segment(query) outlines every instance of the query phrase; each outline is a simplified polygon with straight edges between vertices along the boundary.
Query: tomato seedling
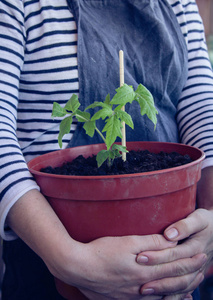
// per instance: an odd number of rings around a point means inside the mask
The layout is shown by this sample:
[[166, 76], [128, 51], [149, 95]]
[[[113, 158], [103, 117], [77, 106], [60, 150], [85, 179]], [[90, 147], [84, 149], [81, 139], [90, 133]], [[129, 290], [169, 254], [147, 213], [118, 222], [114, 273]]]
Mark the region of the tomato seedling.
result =
[[[62, 139], [64, 135], [70, 132], [71, 125], [74, 117], [80, 122], [84, 123], [83, 127], [88, 135], [92, 138], [96, 131], [101, 137], [106, 146], [106, 150], [101, 150], [97, 155], [97, 163], [99, 168], [106, 159], [109, 166], [112, 165], [113, 161], [116, 157], [120, 157], [122, 152], [128, 152], [126, 147], [114, 143], [118, 137], [122, 139], [122, 122], [134, 129], [133, 121], [131, 115], [121, 109], [128, 103], [132, 104], [133, 100], [138, 102], [140, 108], [141, 116], [146, 115], [154, 124], [154, 128], [156, 127], [157, 119], [157, 111], [154, 104], [153, 96], [147, 88], [140, 83], [135, 91], [132, 86], [125, 84], [115, 90], [117, 91], [111, 100], [109, 93], [103, 102], [98, 102], [96, 101], [90, 105], [83, 111], [79, 109], [80, 103], [77, 95], [73, 94], [64, 107], [63, 107], [55, 101], [53, 105], [52, 118], [59, 117], [63, 118], [60, 124], [60, 129], [58, 139], [59, 146], [62, 148]], [[96, 127], [96, 121], [100, 119], [105, 120], [105, 125], [102, 130]], [[92, 115], [87, 111], [98, 107], [99, 110]]]

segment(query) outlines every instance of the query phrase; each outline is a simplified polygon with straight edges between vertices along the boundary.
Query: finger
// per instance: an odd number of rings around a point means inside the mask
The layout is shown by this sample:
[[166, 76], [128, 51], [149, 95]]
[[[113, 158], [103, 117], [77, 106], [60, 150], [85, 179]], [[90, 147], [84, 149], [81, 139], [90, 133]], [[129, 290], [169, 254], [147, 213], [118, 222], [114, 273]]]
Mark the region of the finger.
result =
[[166, 239], [173, 241], [179, 241], [184, 239], [190, 236], [195, 233], [199, 232], [203, 230], [208, 226], [207, 217], [207, 211], [203, 209], [198, 209], [191, 214], [186, 218], [179, 221], [171, 225], [164, 231], [164, 235]]
[[[193, 299], [192, 295], [193, 291], [191, 291], [186, 295], [184, 295], [183, 299], [186, 300], [193, 300]], [[167, 298], [167, 300], [168, 300], [168, 299]]]
[[177, 295], [172, 295], [163, 297], [163, 300], [193, 300], [193, 296], [192, 298], [191, 294], [186, 294], [188, 295], [183, 294], [179, 294]]
[[[126, 253], [130, 254], [138, 255], [138, 253], [140, 253], [144, 251], [154, 251], [161, 250], [174, 247], [177, 245], [177, 242], [169, 241], [162, 235], [156, 234], [152, 234], [154, 235], [137, 236], [133, 236], [111, 237], [106, 237], [97, 239], [91, 242], [90, 241], [90, 246], [97, 248], [108, 249], [108, 251], [114, 251], [115, 248], [120, 249], [125, 249]], [[108, 247], [109, 244], [113, 245], [113, 247]], [[120, 256], [119, 252], [116, 251], [119, 256]], [[134, 260], [136, 259], [135, 257]]]
[[142, 299], [140, 295], [140, 298], [137, 299], [144, 300], [161, 300], [165, 298], [161, 295], [150, 295], [148, 296], [142, 296]]
[[[160, 294], [166, 294], [162, 292], [171, 292], [183, 291], [186, 287], [191, 288], [187, 290], [187, 292], [194, 289], [194, 286], [191, 287], [190, 285], [194, 280], [198, 273], [201, 273], [201, 269], [203, 264], [202, 260], [202, 256], [200, 254], [192, 258], [185, 259], [166, 264], [155, 266], [157, 267], [151, 267], [153, 272], [151, 278], [153, 278], [151, 282], [148, 277], [142, 282], [146, 282], [142, 289], [144, 290], [144, 287], [148, 287], [154, 288], [154, 294]], [[157, 285], [157, 291], [155, 288]]]
[[[168, 262], [172, 262], [180, 259], [192, 257], [198, 254], [201, 254], [202, 250], [197, 243], [197, 240], [190, 240], [190, 242], [188, 241], [175, 247], [171, 248], [164, 249], [159, 251], [142, 251], [144, 252], [138, 254], [136, 259], [139, 264], [153, 265], [166, 263]], [[207, 257], [206, 260], [207, 262]]]
[[[136, 236], [134, 237], [137, 239], [137, 253], [134, 254], [137, 254], [143, 251], [148, 251], [146, 250], [152, 251], [161, 250], [174, 247], [177, 245], [177, 242], [172, 241], [168, 241], [164, 236], [157, 234], [152, 234], [154, 235], [140, 236], [142, 237]], [[132, 248], [132, 244], [131, 242], [131, 246]], [[138, 248], [139, 245], [140, 248]]]
[[196, 273], [194, 273], [183, 276], [170, 278], [163, 279], [154, 281], [146, 284], [142, 286], [141, 290], [141, 294], [145, 296], [146, 295], [153, 295], [153, 294], [169, 296], [177, 294], [183, 294], [188, 293], [192, 290], [195, 290], [203, 280], [204, 279], [204, 275], [200, 272]]
[[141, 295], [138, 290], [138, 293], [134, 295], [126, 294], [125, 296], [124, 294], [120, 295], [119, 293], [113, 298], [108, 295], [100, 294], [101, 293], [96, 293], [92, 291], [85, 289], [80, 289], [80, 291], [88, 298], [86, 299], [97, 300], [105, 300], [114, 299], [131, 300], [131, 299], [138, 300], [162, 300], [163, 298], [163, 296], [161, 295], [157, 295], [141, 296]]
[[203, 270], [205, 265], [207, 261], [207, 256], [204, 254], [199, 254], [192, 257], [186, 258], [181, 259], [166, 263], [162, 264], [158, 264], [154, 267], [153, 265], [153, 270], [155, 278], [163, 278], [170, 277], [181, 276], [195, 272], [202, 270]]

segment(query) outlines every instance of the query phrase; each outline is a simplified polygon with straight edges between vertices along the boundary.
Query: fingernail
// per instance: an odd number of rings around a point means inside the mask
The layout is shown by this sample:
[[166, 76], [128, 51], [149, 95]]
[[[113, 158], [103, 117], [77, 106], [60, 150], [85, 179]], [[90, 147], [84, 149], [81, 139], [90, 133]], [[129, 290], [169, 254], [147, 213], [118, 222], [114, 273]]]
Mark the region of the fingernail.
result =
[[166, 230], [166, 235], [169, 239], [173, 239], [177, 237], [178, 235], [178, 233], [177, 229], [173, 228], [169, 229], [167, 232]]
[[149, 262], [148, 261], [148, 257], [147, 256], [139, 255], [137, 258], [137, 263], [141, 264], [140, 263], [142, 264], [145, 263]]
[[148, 288], [146, 289], [145, 289], [142, 291], [142, 295], [149, 295], [154, 294], [154, 289], [152, 288]]

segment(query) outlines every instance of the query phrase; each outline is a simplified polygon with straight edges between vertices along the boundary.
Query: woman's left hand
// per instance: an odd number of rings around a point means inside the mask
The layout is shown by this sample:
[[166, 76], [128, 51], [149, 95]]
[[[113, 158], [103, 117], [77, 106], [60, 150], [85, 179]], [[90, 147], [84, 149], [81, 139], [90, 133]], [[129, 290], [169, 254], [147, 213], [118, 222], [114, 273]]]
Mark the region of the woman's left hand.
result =
[[[148, 265], [164, 264], [169, 268], [175, 265], [179, 266], [182, 265], [182, 269], [179, 275], [168, 277], [170, 278], [164, 278], [144, 284], [141, 288], [142, 295], [148, 294], [163, 295], [165, 300], [176, 299], [187, 299], [186, 295], [191, 293], [202, 281], [204, 278], [205, 270], [213, 256], [213, 210], [197, 209], [185, 219], [179, 221], [169, 226], [164, 232], [164, 236], [169, 240], [179, 242], [176, 247], [159, 251], [148, 251], [140, 253], [137, 258], [138, 263], [144, 263], [144, 256], [149, 260], [144, 264]], [[199, 270], [193, 270], [190, 266], [197, 255], [202, 255], [205, 254], [203, 267]]]

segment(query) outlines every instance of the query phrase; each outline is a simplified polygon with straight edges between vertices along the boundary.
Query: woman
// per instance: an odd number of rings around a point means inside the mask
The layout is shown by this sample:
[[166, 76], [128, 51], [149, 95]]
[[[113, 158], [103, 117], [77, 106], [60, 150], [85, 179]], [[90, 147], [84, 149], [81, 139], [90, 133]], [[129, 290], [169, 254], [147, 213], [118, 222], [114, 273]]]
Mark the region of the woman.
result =
[[[0, 82], [1, 120], [0, 138], [1, 146], [1, 234], [4, 240], [4, 257], [6, 269], [2, 290], [3, 299], [62, 299], [55, 289], [51, 274], [77, 287], [90, 299], [191, 299], [191, 294], [203, 279], [204, 270], [212, 255], [213, 243], [211, 234], [213, 226], [212, 209], [212, 129], [212, 74], [205, 44], [203, 27], [195, 1], [155, 0], [132, 1], [22, 0], [4, 1], [0, 3], [1, 22], [0, 65], [1, 78]], [[114, 92], [114, 88], [118, 86], [116, 55], [119, 49], [123, 49], [125, 54], [125, 82], [134, 85], [141, 82], [147, 86], [153, 94], [159, 112], [158, 129], [154, 134], [148, 124], [136, 123], [135, 134], [127, 133], [129, 139], [179, 141], [201, 147], [206, 153], [202, 177], [198, 187], [198, 207], [205, 209], [198, 209], [186, 219], [180, 221], [166, 229], [164, 235], [121, 237], [106, 237], [87, 244], [82, 244], [72, 240], [59, 220], [40, 192], [38, 187], [30, 175], [25, 162], [37, 155], [58, 149], [57, 140], [58, 124], [50, 118], [53, 100], [64, 104], [72, 93], [78, 93], [83, 106], [103, 95]], [[63, 141], [64, 147], [88, 143], [80, 124], [75, 124], [70, 133]], [[137, 110], [133, 109], [134, 118], [137, 122]], [[145, 125], [146, 130], [139, 130]], [[199, 296], [193, 294], [194, 299]]]

